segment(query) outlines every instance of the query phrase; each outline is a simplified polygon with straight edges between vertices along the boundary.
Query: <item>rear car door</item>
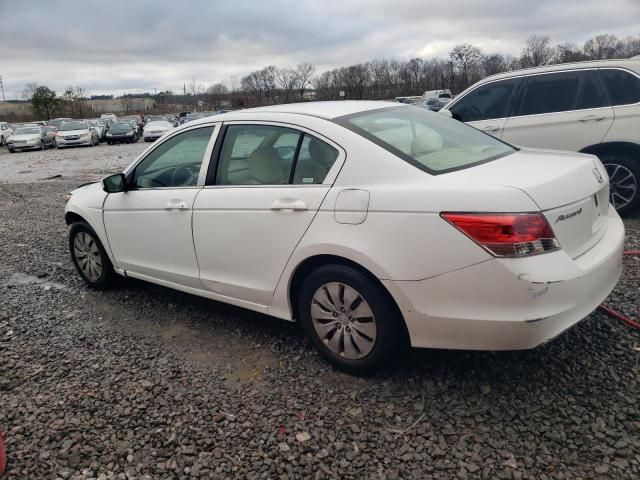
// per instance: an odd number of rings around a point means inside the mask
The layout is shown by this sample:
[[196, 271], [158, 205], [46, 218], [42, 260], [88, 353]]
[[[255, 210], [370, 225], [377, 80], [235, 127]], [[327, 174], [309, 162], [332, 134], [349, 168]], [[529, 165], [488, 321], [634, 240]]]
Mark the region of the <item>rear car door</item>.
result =
[[200, 279], [205, 288], [220, 295], [241, 301], [264, 306], [269, 305], [279, 278], [290, 256], [312, 221], [331, 186], [345, 157], [344, 151], [329, 140], [298, 127], [264, 122], [231, 122], [226, 124], [216, 147], [217, 167], [210, 167], [206, 186], [195, 199], [193, 221], [193, 239], [200, 269]]
[[627, 70], [608, 68], [600, 68], [599, 73], [600, 77], [606, 88], [610, 97], [615, 118], [614, 124], [606, 136], [605, 141], [622, 141], [640, 144], [640, 75]]
[[576, 151], [601, 142], [612, 125], [614, 118], [613, 111], [595, 69], [544, 73], [528, 76], [513, 112], [504, 127], [503, 140], [521, 146]]
[[512, 103], [521, 82], [520, 77], [486, 83], [466, 94], [447, 109], [451, 112], [453, 118], [469, 124], [498, 138], [502, 137], [503, 129], [512, 106]]

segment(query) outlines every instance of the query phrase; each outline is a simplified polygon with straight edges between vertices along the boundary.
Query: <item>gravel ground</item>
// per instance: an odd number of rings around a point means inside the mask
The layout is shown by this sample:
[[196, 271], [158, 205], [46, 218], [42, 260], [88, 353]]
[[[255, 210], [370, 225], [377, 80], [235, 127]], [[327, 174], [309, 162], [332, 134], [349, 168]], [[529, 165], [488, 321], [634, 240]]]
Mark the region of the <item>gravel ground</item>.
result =
[[[0, 153], [0, 430], [5, 430], [8, 459], [6, 478], [413, 478], [638, 478], [640, 474], [640, 403], [638, 399], [640, 333], [597, 312], [553, 342], [532, 351], [499, 353], [419, 350], [411, 353], [402, 367], [369, 379], [353, 378], [333, 370], [312, 351], [296, 326], [237, 308], [136, 281], [126, 281], [107, 293], [87, 290], [72, 267], [67, 251], [61, 194], [105, 171], [117, 170], [145, 145], [69, 150], [69, 160], [55, 160], [61, 152]], [[624, 276], [607, 303], [629, 315], [639, 318], [640, 258], [626, 257]], [[640, 248], [640, 220], [627, 220], [627, 248]], [[83, 174], [68, 178], [74, 163]], [[58, 174], [64, 177], [33, 183], [39, 179]]]

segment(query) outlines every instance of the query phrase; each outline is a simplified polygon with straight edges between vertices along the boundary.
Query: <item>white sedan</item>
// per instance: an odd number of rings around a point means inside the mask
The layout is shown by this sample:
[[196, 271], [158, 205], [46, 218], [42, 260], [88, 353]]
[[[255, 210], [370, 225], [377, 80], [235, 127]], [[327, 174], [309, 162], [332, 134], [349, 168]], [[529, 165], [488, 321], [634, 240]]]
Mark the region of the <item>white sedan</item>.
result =
[[145, 142], [148, 142], [156, 140], [174, 128], [173, 124], [167, 121], [152, 121], [145, 124], [143, 132], [143, 138]]
[[282, 105], [232, 112], [195, 121], [174, 130], [143, 152], [125, 171], [73, 191], [66, 206], [66, 221], [70, 226], [69, 246], [76, 269], [89, 287], [107, 288], [117, 275], [139, 279], [301, 323], [316, 348], [335, 365], [354, 373], [370, 372], [384, 364], [409, 344], [415, 347], [504, 350], [533, 348], [555, 337], [588, 315], [608, 296], [620, 277], [624, 232], [622, 221], [608, 202], [608, 177], [599, 159], [590, 155], [515, 148], [471, 127], [420, 108], [395, 103], [342, 101]]

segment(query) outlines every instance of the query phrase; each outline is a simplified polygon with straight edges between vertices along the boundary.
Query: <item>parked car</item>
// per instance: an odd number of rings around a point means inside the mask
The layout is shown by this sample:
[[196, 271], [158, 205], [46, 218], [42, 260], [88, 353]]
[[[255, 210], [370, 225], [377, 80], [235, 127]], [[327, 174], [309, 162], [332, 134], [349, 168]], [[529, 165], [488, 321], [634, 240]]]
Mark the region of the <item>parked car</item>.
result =
[[166, 135], [119, 173], [73, 191], [66, 206], [71, 258], [81, 277], [91, 287], [107, 289], [118, 273], [301, 323], [317, 350], [340, 368], [360, 374], [386, 364], [409, 343], [416, 347], [501, 350], [526, 349], [545, 343], [581, 320], [607, 297], [619, 279], [625, 230], [618, 214], [608, 203], [608, 180], [602, 163], [592, 155], [515, 148], [464, 124], [417, 107], [388, 102], [337, 101], [300, 103], [243, 110], [191, 122]]
[[156, 140], [165, 134], [174, 129], [173, 124], [165, 120], [161, 120], [159, 121], [151, 121], [146, 124], [144, 128], [143, 135], [144, 142], [148, 142]]
[[109, 145], [116, 143], [133, 143], [137, 142], [139, 138], [138, 136], [137, 127], [133, 121], [119, 121], [112, 123], [106, 135], [106, 140]]
[[425, 101], [423, 105], [429, 110], [437, 112], [438, 111], [449, 103], [450, 99], [445, 97], [441, 98], [434, 98], [432, 97]]
[[55, 147], [55, 134], [43, 126], [38, 125], [22, 126], [15, 130], [12, 135], [8, 138], [7, 143], [8, 150], [12, 153], [19, 151], [31, 149], [38, 149], [43, 150], [48, 147], [52, 148]]
[[486, 78], [467, 89], [441, 111], [510, 143], [523, 146], [583, 152], [597, 155], [603, 162], [610, 178], [610, 201], [621, 214], [638, 210], [640, 205], [640, 60], [627, 59], [584, 62], [541, 67], [504, 73]]
[[446, 99], [451, 100], [452, 96], [450, 89], [442, 89], [438, 90], [433, 90], [425, 91], [422, 98], [426, 101], [432, 98], [439, 99]]
[[88, 120], [90, 126], [94, 128], [96, 131], [98, 139], [99, 142], [103, 142], [105, 140], [106, 136], [106, 130], [107, 130], [105, 122], [97, 119], [93, 119], [95, 120]]
[[12, 135], [13, 131], [13, 129], [8, 123], [4, 122], [0, 122], [0, 146], [2, 146], [6, 145], [7, 139]]
[[82, 120], [75, 120], [61, 123], [56, 133], [55, 140], [56, 147], [60, 149], [61, 148], [72, 146], [96, 146], [99, 142], [97, 133], [94, 127], [92, 127], [88, 121]]
[[103, 113], [105, 114], [101, 114], [101, 119], [109, 120], [113, 122], [117, 121], [118, 119], [115, 114], [111, 113]]
[[57, 130], [63, 122], [67, 122], [72, 121], [74, 120], [70, 118], [56, 118], [48, 121], [47, 125], [56, 129]]

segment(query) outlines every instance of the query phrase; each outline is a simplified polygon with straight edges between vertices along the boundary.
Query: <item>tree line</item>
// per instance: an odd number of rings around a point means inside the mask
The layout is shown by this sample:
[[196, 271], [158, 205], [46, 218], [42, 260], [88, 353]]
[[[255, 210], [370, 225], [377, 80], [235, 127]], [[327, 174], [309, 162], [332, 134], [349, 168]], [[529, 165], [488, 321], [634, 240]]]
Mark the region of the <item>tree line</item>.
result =
[[[553, 44], [549, 36], [532, 34], [527, 39], [518, 57], [499, 53], [483, 52], [479, 47], [466, 43], [456, 45], [445, 58], [378, 59], [332, 69], [316, 74], [316, 67], [310, 63], [301, 63], [292, 68], [269, 65], [251, 72], [239, 79], [232, 77], [226, 82], [220, 82], [207, 87], [193, 80], [183, 86], [183, 95], [177, 95], [170, 91], [144, 95], [154, 98], [159, 108], [178, 105], [191, 106], [198, 109], [245, 108], [254, 106], [310, 100], [363, 99], [391, 99], [398, 96], [422, 95], [424, 91], [448, 88], [454, 93], [458, 93], [484, 77], [507, 71], [550, 64], [617, 58], [629, 58], [640, 54], [640, 36], [621, 39], [611, 34], [597, 35], [581, 45], [570, 43]], [[28, 84], [23, 96], [31, 102], [36, 117], [49, 119], [53, 116], [67, 116], [81, 119], [88, 113], [85, 105], [86, 93], [83, 88], [69, 86], [61, 96], [44, 85]], [[313, 92], [310, 97], [305, 97], [305, 92]]]

